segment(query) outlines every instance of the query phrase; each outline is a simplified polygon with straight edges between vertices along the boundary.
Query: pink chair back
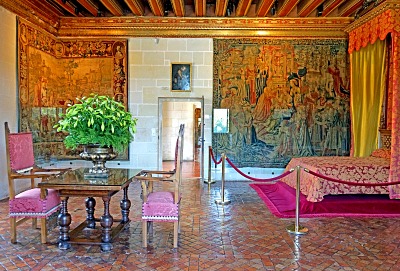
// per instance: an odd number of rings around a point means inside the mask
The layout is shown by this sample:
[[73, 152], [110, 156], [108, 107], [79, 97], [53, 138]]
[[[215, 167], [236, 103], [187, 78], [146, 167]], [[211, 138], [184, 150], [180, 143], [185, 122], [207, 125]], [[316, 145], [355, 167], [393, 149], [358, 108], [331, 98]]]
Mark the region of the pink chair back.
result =
[[174, 167], [175, 171], [177, 169], [177, 165], [178, 161], [177, 162], [178, 157], [179, 143], [179, 136], [176, 141], [175, 152], [174, 160], [174, 164], [175, 168]]
[[15, 171], [19, 171], [23, 170], [28, 169], [34, 166], [34, 161], [33, 140], [31, 132], [25, 132], [23, 133], [10, 133], [8, 136], [8, 145], [10, 164], [11, 169]]

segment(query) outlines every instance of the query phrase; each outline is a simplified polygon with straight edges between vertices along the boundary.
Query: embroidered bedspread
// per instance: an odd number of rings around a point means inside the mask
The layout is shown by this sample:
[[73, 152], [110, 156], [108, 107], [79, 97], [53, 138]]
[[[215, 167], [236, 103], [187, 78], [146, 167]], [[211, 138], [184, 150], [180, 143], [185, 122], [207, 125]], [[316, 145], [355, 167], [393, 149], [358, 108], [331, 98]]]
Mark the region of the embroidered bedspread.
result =
[[304, 171], [304, 168], [308, 169], [319, 174], [344, 181], [363, 183], [383, 183], [388, 182], [390, 160], [385, 158], [371, 157], [349, 157], [326, 156], [322, 157], [310, 157], [292, 158], [287, 166], [285, 172], [293, 168], [294, 172], [282, 178], [281, 181], [296, 189], [296, 182], [297, 178], [296, 167], [301, 165], [300, 176], [300, 191], [306, 196], [308, 201], [315, 202], [321, 201], [325, 195], [332, 194], [388, 194], [388, 186], [355, 186], [329, 181], [318, 177]]

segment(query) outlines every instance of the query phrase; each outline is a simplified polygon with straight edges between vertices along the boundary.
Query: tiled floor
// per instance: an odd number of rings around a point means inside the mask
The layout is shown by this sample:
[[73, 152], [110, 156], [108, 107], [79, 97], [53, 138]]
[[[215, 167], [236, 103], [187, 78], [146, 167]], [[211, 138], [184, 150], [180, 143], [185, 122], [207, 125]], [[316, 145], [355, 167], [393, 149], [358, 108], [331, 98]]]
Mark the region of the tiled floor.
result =
[[[20, 226], [17, 244], [9, 244], [8, 210], [7, 201], [0, 201], [0, 270], [185, 270], [239, 270], [400, 270], [400, 219], [385, 218], [363, 219], [335, 218], [301, 219], [300, 224], [310, 229], [308, 234], [300, 236], [287, 233], [286, 227], [294, 223], [294, 219], [282, 219], [274, 217], [257, 195], [249, 186], [250, 181], [227, 181], [225, 185], [225, 198], [231, 200], [230, 204], [224, 206], [215, 204], [215, 199], [221, 198], [220, 191], [221, 183], [217, 182], [210, 187], [202, 181], [190, 179], [184, 182], [182, 205], [182, 222], [178, 249], [172, 249], [172, 223], [155, 223], [155, 230], [151, 245], [145, 250], [141, 246], [140, 197], [139, 183], [131, 183], [129, 194], [132, 204], [130, 215], [131, 222], [129, 228], [122, 232], [113, 242], [113, 250], [107, 253], [101, 252], [99, 246], [75, 245], [67, 251], [58, 250], [57, 243], [58, 231], [56, 227], [50, 231], [48, 244], [40, 244], [40, 232], [30, 228], [30, 223]], [[69, 211], [73, 217], [73, 226], [85, 218], [84, 198], [72, 198], [69, 203]], [[115, 218], [119, 216], [119, 200], [121, 195], [117, 194], [113, 199], [111, 212]], [[96, 206], [96, 216], [102, 215], [102, 207]]]

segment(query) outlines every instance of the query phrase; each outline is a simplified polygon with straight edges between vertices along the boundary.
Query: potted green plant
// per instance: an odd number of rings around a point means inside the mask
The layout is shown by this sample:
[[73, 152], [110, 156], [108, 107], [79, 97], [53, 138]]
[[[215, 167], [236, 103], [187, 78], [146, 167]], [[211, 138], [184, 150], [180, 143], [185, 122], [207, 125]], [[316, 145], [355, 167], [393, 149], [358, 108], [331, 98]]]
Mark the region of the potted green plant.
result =
[[136, 125], [137, 119], [132, 117], [131, 113], [126, 110], [123, 104], [108, 96], [103, 96], [92, 93], [89, 97], [77, 98], [78, 103], [67, 108], [66, 112], [60, 114], [60, 119], [55, 126], [58, 132], [62, 131], [68, 133], [63, 144], [70, 149], [76, 149], [79, 145], [84, 145], [84, 152], [80, 154], [83, 159], [90, 160], [95, 164], [92, 173], [103, 173], [107, 171], [104, 165], [105, 161], [115, 159], [116, 155], [113, 150], [119, 151], [123, 151], [129, 144], [133, 140], [133, 136], [136, 131]]

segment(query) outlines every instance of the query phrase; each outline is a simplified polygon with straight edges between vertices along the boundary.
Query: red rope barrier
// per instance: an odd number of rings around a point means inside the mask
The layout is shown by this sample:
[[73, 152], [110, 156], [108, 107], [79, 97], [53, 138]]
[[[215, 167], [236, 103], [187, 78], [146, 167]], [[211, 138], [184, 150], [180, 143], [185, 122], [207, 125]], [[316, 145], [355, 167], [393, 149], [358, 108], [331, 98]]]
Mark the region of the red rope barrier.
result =
[[211, 148], [209, 149], [210, 157], [211, 155], [213, 162], [214, 160], [214, 163], [218, 165], [219, 164], [222, 162], [222, 156], [218, 162], [217, 162], [215, 158]]
[[293, 172], [293, 169], [292, 169], [289, 171], [285, 172], [282, 174], [278, 176], [271, 178], [262, 179], [256, 178], [250, 176], [245, 174], [238, 169], [230, 160], [227, 156], [226, 159], [231, 166], [241, 175], [244, 177], [254, 181], [258, 181], [262, 182], [273, 181], [277, 180], [286, 176]]
[[[344, 184], [358, 186], [384, 186], [395, 185], [400, 184], [400, 181], [383, 183], [358, 183], [347, 181], [340, 180], [338, 179], [323, 175], [305, 168], [303, 168], [305, 172], [309, 173], [315, 176], [326, 180]], [[265, 182], [270, 181], [274, 181], [282, 178], [288, 175], [294, 171], [294, 169], [287, 171], [280, 175], [272, 178], [261, 179], [252, 177], [248, 175], [247, 175], [238, 169], [231, 161], [227, 156], [226, 159], [231, 166], [231, 167], [235, 169], [240, 175], [253, 181]], [[210, 149], [210, 154], [215, 164], [218, 164], [222, 162], [222, 156], [218, 162], [216, 161], [211, 148]]]
[[326, 179], [326, 180], [344, 184], [358, 186], [386, 186], [400, 184], [400, 181], [384, 183], [358, 183], [346, 181], [341, 180], [337, 179], [322, 175], [318, 173], [312, 171], [306, 168], [304, 168], [304, 171], [320, 178]]

